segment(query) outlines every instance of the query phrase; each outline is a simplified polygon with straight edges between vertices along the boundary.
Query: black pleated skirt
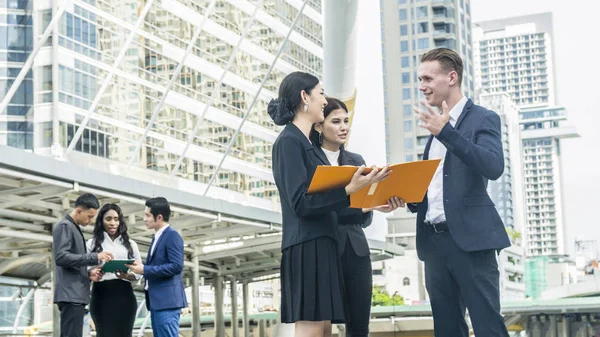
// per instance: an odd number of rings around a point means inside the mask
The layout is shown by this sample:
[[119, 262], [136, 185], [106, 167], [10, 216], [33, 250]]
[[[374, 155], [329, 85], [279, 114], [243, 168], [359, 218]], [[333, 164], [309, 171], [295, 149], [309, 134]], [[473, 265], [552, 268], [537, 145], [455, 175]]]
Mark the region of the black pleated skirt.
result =
[[90, 313], [94, 323], [97, 337], [131, 337], [137, 308], [137, 301], [135, 297], [131, 283], [127, 281], [117, 279], [93, 283], [90, 305]]
[[330, 321], [334, 323], [346, 323], [343, 276], [336, 241], [329, 237], [321, 237], [286, 248], [282, 253], [281, 268], [281, 318], [283, 323], [293, 323], [299, 321]]

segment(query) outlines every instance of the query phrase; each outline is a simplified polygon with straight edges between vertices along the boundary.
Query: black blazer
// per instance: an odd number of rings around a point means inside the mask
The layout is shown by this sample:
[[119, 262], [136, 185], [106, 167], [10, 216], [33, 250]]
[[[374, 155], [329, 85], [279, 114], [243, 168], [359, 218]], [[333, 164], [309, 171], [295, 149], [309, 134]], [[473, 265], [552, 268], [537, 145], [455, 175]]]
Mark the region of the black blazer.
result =
[[317, 166], [321, 163], [317, 153], [311, 143], [298, 127], [289, 122], [279, 135], [274, 143], [272, 153], [274, 179], [280, 195], [282, 211], [282, 250], [296, 244], [324, 236], [328, 236], [337, 240], [336, 228], [337, 222], [336, 211], [346, 208], [350, 205], [349, 198], [346, 194], [344, 187], [323, 193], [307, 194], [307, 191]]
[[[362, 213], [362, 209], [352, 208], [347, 208], [337, 212], [338, 222], [338, 249], [340, 254], [343, 254], [346, 246], [346, 240], [350, 240], [351, 245], [357, 255], [361, 257], [370, 256], [370, 251], [366, 237], [363, 229], [369, 226], [372, 222], [373, 212]], [[347, 165], [358, 166], [366, 164], [362, 156], [348, 151], [341, 147], [338, 162], [339, 165]], [[315, 150], [319, 156], [322, 165], [330, 165], [329, 161], [319, 144], [314, 144]]]
[[56, 283], [54, 291], [54, 303], [65, 302], [83, 304], [89, 303], [90, 297], [90, 281], [87, 267], [98, 265], [98, 253], [92, 252], [88, 253], [85, 240], [81, 230], [71, 216], [67, 215], [53, 228], [53, 248], [54, 262], [56, 265]]
[[[469, 252], [492, 249], [500, 250], [511, 245], [503, 223], [487, 191], [488, 179], [497, 180], [504, 172], [504, 159], [501, 136], [501, 119], [496, 113], [475, 104], [469, 99], [454, 127], [448, 122], [437, 137], [447, 150], [443, 170], [443, 187], [445, 215], [450, 234], [458, 246], [465, 251]], [[417, 213], [417, 252], [420, 260], [428, 260], [428, 253], [436, 250], [427, 238], [432, 232], [428, 231], [424, 222], [428, 206], [427, 194], [421, 203], [408, 205], [410, 210]], [[426, 146], [423, 159], [427, 161], [433, 137], [431, 135]]]

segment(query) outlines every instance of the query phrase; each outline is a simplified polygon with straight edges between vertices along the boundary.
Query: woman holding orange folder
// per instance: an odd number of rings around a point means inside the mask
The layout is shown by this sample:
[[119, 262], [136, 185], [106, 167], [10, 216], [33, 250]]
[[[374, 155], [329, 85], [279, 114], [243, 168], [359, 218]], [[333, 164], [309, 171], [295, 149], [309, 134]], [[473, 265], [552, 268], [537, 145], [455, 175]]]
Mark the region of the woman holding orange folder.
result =
[[313, 124], [323, 122], [323, 110], [327, 103], [320, 81], [313, 75], [301, 72], [293, 72], [285, 77], [280, 86], [278, 98], [271, 101], [268, 106], [268, 112], [276, 125], [286, 125], [273, 145], [272, 158], [273, 175], [280, 195], [282, 216], [281, 297], [281, 319], [283, 323], [295, 323], [295, 337], [320, 337], [331, 336], [331, 323], [344, 323], [346, 318], [343, 278], [337, 246], [337, 225], [336, 212], [347, 208], [350, 204], [349, 195], [364, 187], [385, 179], [389, 173], [386, 167], [379, 172], [375, 167], [369, 174], [363, 175], [364, 166], [359, 169], [347, 186], [321, 193], [307, 194], [308, 188], [317, 167], [321, 162], [309, 139], [309, 135]]
[[[372, 291], [372, 271], [369, 246], [363, 230], [372, 223], [372, 211], [376, 210], [387, 213], [405, 205], [400, 198], [395, 197], [387, 201], [387, 205], [369, 209], [346, 208], [337, 212], [338, 226], [338, 250], [341, 255], [343, 278], [345, 289], [345, 301], [348, 308], [347, 312], [346, 337], [367, 337], [369, 333], [369, 327]], [[324, 110], [324, 122], [316, 123], [311, 131], [310, 138], [322, 165], [330, 165], [337, 166], [344, 165], [359, 166], [366, 164], [361, 155], [347, 151], [344, 147], [350, 132], [349, 123], [349, 113], [345, 104], [340, 100], [333, 98], [327, 98], [327, 105]]]

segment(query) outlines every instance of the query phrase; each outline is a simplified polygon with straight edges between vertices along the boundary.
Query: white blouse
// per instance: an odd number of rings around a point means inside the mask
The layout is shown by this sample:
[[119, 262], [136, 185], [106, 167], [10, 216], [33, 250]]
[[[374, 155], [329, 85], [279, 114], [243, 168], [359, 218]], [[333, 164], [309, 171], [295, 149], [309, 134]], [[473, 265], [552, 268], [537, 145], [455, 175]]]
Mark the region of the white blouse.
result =
[[[104, 232], [104, 240], [101, 245], [103, 251], [112, 253], [115, 260], [125, 260], [129, 259], [127, 249], [123, 243], [123, 240], [121, 236], [118, 237], [113, 241], [108, 234], [109, 233]], [[130, 239], [129, 241], [131, 245], [133, 252], [133, 259], [139, 262], [142, 262], [141, 257], [138, 246], [136, 242]], [[107, 273], [101, 278], [100, 282], [105, 281], [111, 280], [118, 279], [115, 273]], [[94, 247], [95, 243], [93, 238], [87, 241], [87, 249], [90, 253]], [[130, 272], [135, 275], [136, 280], [138, 280], [143, 276]]]
[[324, 148], [322, 148], [322, 149], [329, 161], [332, 167], [333, 166], [339, 166], [338, 159], [339, 161], [340, 150], [333, 152], [335, 151], [331, 151]]

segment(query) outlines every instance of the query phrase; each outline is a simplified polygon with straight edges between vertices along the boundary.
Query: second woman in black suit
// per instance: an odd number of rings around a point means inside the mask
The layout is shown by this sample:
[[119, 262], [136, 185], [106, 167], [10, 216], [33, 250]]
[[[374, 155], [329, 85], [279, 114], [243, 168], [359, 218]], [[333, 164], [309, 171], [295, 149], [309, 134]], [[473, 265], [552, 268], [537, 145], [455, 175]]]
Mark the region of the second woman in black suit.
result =
[[349, 206], [349, 195], [362, 188], [386, 178], [388, 174], [387, 167], [380, 171], [374, 170], [367, 175], [362, 175], [363, 168], [359, 169], [347, 186], [322, 193], [307, 194], [307, 190], [317, 167], [321, 162], [313, 146], [309, 140], [309, 134], [313, 124], [323, 122], [323, 110], [327, 103], [320, 82], [315, 76], [301, 72], [295, 72], [286, 76], [279, 87], [279, 98], [269, 103], [268, 112], [276, 124], [285, 126], [273, 146], [273, 173], [280, 197], [282, 212], [282, 221], [281, 294], [281, 318], [283, 323], [295, 323], [295, 337], [314, 337], [331, 336], [331, 323], [344, 323], [346, 318], [343, 288], [343, 278], [337, 246], [337, 226], [336, 211], [343, 210]]
[[[387, 213], [404, 206], [400, 198], [394, 197], [388, 201], [388, 205], [367, 209], [347, 208], [337, 212], [338, 226], [338, 249], [341, 255], [346, 304], [348, 308], [347, 312], [346, 337], [368, 337], [369, 329], [372, 289], [372, 271], [369, 246], [363, 229], [372, 223], [372, 211], [376, 210]], [[349, 135], [349, 114], [346, 105], [340, 100], [333, 98], [327, 98], [328, 103], [324, 110], [324, 122], [315, 124], [311, 132], [310, 138], [320, 159], [322, 165], [346, 165], [359, 166], [366, 164], [361, 155], [347, 151], [344, 147]]]

